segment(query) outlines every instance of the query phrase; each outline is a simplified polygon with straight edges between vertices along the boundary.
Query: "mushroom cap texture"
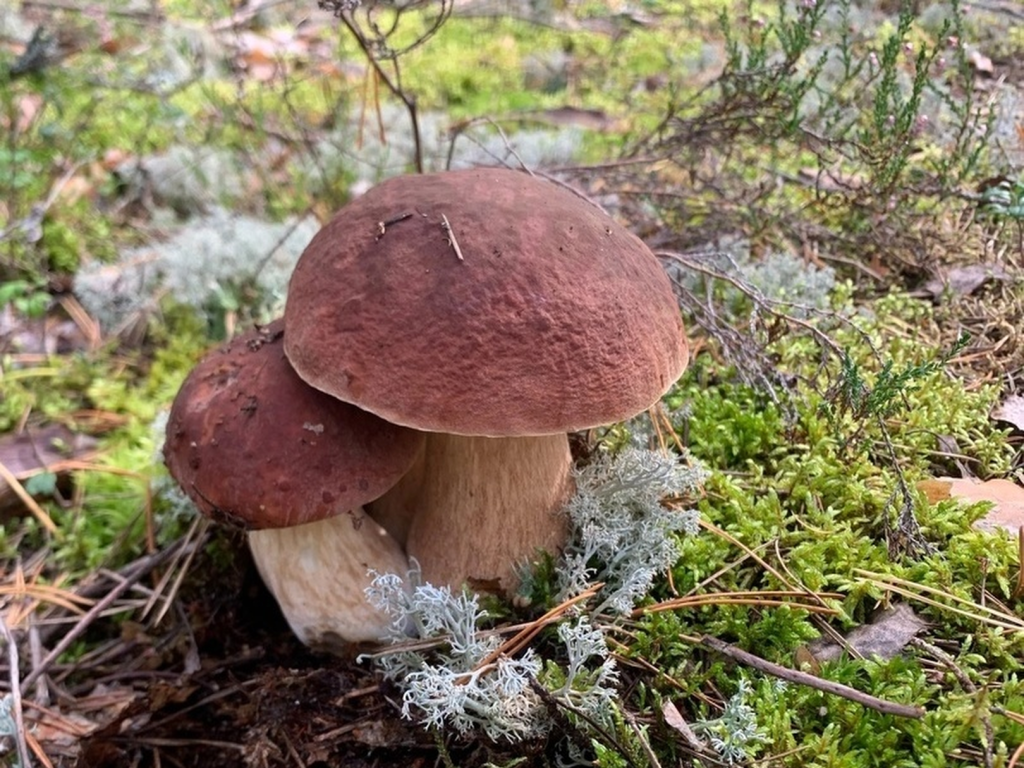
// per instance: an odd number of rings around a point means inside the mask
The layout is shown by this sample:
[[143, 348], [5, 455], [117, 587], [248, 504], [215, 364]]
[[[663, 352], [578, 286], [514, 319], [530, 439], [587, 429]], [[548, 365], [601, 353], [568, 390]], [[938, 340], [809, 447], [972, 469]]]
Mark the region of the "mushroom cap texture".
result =
[[306, 385], [293, 371], [284, 354], [282, 340], [283, 324], [281, 320], [243, 335], [205, 356], [192, 371], [175, 398], [167, 425], [164, 455], [169, 471], [203, 514], [248, 528], [281, 528], [323, 519], [348, 511], [383, 494], [410, 468], [424, 442], [423, 435], [389, 423]]
[[390, 178], [347, 205], [316, 235], [299, 260], [288, 289], [286, 351], [294, 368], [309, 384], [392, 422], [420, 430], [497, 437], [567, 432], [620, 421], [650, 407], [682, 373], [689, 355], [677, 302], [662, 265], [642, 241], [587, 201], [553, 184], [507, 169], [477, 169]]

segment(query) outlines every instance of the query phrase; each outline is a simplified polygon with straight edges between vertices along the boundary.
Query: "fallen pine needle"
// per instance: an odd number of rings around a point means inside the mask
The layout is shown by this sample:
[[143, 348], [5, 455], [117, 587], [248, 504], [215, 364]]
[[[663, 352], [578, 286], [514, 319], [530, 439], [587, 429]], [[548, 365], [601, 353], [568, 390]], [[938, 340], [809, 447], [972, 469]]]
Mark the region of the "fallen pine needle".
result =
[[[656, 604], [635, 609], [632, 613], [632, 618], [638, 618], [646, 614], [709, 605], [758, 605], [768, 607], [776, 607], [787, 606], [818, 614], [837, 615], [840, 611], [820, 604], [811, 605], [794, 601], [808, 598], [807, 593], [801, 591], [767, 590], [763, 591], [711, 593], [685, 596], [671, 599]], [[825, 599], [842, 599], [842, 596], [834, 593], [827, 593], [813, 596], [818, 602]]]
[[513, 656], [519, 652], [546, 626], [562, 617], [569, 608], [595, 595], [605, 584], [598, 583], [553, 608], [533, 622], [528, 624], [516, 634], [504, 642], [480, 662], [479, 669], [495, 662], [501, 656]]
[[[152, 608], [158, 598], [163, 598], [163, 604], [153, 620], [154, 625], [160, 623], [173, 603], [195, 556], [200, 548], [185, 546], [181, 550], [184, 554], [183, 560], [171, 585], [169, 591], [163, 592], [167, 577], [174, 573], [177, 562], [170, 568], [158, 587], [151, 596], [142, 615], [146, 616]], [[210, 520], [204, 516], [200, 516], [195, 520], [184, 538], [185, 542], [199, 541], [205, 537], [210, 526]]]
[[1012, 755], [1010, 760], [1008, 764], [1008, 768], [1015, 768], [1024, 752], [1024, 742], [1022, 742], [1016, 749]]
[[92, 623], [95, 619], [99, 617], [131, 586], [146, 572], [140, 570], [138, 573], [128, 577], [113, 587], [109, 593], [95, 603], [61, 639], [47, 655], [31, 671], [23, 680], [21, 686], [22, 692], [27, 691], [34, 682], [45, 673], [50, 667]]
[[[993, 626], [1012, 631], [1024, 631], [1024, 621], [1011, 614], [993, 609], [942, 590], [886, 574], [880, 574], [855, 568], [854, 573], [865, 577], [876, 585], [939, 609], [948, 611]], [[925, 595], [933, 595], [968, 607], [962, 608]]]
[[79, 614], [83, 613], [85, 608], [93, 604], [92, 600], [80, 596], [70, 591], [52, 585], [36, 584], [16, 585], [10, 586], [0, 586], [0, 596], [5, 596], [17, 598], [30, 598], [39, 603], [45, 602], [59, 606], [70, 612]]
[[8, 469], [4, 463], [0, 461], [0, 479], [3, 479], [40, 523], [49, 533], [53, 534], [57, 532], [57, 527], [46, 511], [36, 502], [13, 473]]
[[786, 576], [760, 556], [759, 554], [728, 532], [701, 518], [697, 520], [701, 527], [744, 551], [751, 558], [779, 580], [783, 584], [796, 591], [802, 591], [806, 596], [817, 598], [824, 608], [824, 602], [818, 598], [814, 592], [808, 589], [798, 590], [796, 585], [792, 584]]

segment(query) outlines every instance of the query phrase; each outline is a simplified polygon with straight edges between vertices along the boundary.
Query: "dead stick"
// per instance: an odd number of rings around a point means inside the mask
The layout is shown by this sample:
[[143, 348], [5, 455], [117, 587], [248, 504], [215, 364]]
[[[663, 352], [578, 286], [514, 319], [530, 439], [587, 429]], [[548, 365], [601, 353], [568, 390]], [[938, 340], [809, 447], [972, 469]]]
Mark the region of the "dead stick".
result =
[[922, 708], [890, 702], [864, 693], [845, 685], [822, 679], [810, 674], [778, 665], [707, 635], [700, 637], [700, 644], [750, 667], [790, 682], [807, 686], [857, 702], [864, 706], [885, 714], [918, 719], [923, 717], [924, 712]]
[[10, 699], [11, 715], [14, 721], [14, 735], [18, 756], [19, 764], [25, 768], [31, 768], [23, 717], [21, 687], [18, 680], [19, 674], [19, 657], [17, 645], [12, 633], [0, 617], [0, 631], [8, 647], [10, 686]]

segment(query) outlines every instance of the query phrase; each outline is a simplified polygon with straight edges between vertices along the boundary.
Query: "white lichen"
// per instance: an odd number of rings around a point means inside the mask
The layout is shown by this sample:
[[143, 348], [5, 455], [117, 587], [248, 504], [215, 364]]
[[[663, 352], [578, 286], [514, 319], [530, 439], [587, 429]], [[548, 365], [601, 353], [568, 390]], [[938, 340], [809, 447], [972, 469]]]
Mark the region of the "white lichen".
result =
[[[513, 658], [497, 653], [503, 638], [495, 632], [480, 632], [481, 622], [488, 617], [477, 596], [425, 583], [406, 590], [405, 581], [418, 582], [418, 572], [405, 575], [375, 574], [366, 596], [373, 605], [393, 617], [389, 635], [395, 647], [374, 657], [380, 668], [403, 689], [402, 715], [432, 728], [451, 727], [461, 733], [476, 729], [495, 740], [516, 741], [544, 736], [552, 730], [551, 704], [561, 708], [567, 717], [611, 727], [615, 721], [618, 673], [609, 652], [604, 631], [581, 613], [570, 613], [558, 624], [557, 635], [562, 647], [556, 658], [541, 659], [532, 648]], [[595, 614], [627, 612], [648, 591], [655, 576], [673, 564], [679, 555], [678, 534], [697, 531], [696, 512], [672, 510], [662, 505], [663, 498], [691, 495], [708, 475], [698, 463], [630, 446], [613, 455], [603, 456], [576, 474], [577, 491], [566, 508], [575, 533], [557, 568], [561, 600], [576, 596], [597, 581], [605, 582]], [[410, 637], [436, 641], [427, 646], [409, 644]]]
[[628, 446], [615, 455], [604, 455], [576, 473], [576, 492], [566, 507], [573, 531], [573, 536], [563, 555], [563, 561], [558, 570], [559, 596], [564, 600], [580, 593], [596, 581], [605, 582], [597, 612], [627, 613], [648, 590], [655, 576], [668, 568], [678, 559], [680, 552], [677, 534], [697, 532], [697, 514], [692, 510], [681, 511], [667, 508], [661, 504], [662, 498], [692, 494], [705, 480], [708, 472], [696, 461], [683, 463], [674, 455]]
[[546, 733], [548, 724], [543, 707], [530, 682], [540, 673], [542, 664], [532, 649], [517, 658], [501, 657], [488, 661], [501, 643], [501, 636], [480, 634], [479, 623], [488, 616], [480, 606], [476, 595], [452, 592], [451, 588], [422, 584], [407, 592], [402, 578], [394, 574], [375, 574], [366, 596], [373, 606], [393, 616], [389, 639], [398, 644], [407, 643], [410, 637], [439, 640], [439, 645], [427, 651], [398, 650], [377, 657], [377, 663], [388, 677], [399, 682], [403, 690], [402, 717], [416, 720], [428, 727], [450, 726], [460, 733], [478, 729], [494, 740], [516, 741]]
[[[376, 574], [366, 594], [372, 604], [394, 617], [389, 638], [396, 644], [395, 652], [378, 655], [375, 659], [384, 673], [403, 688], [402, 716], [432, 728], [451, 727], [460, 733], [477, 729], [492, 739], [512, 742], [545, 736], [553, 725], [548, 708], [534, 686], [545, 685], [547, 698], [604, 723], [609, 721], [616, 698], [617, 671], [610, 657], [603, 633], [583, 617], [571, 617], [558, 626], [558, 636], [566, 651], [564, 666], [544, 664], [532, 648], [515, 658], [495, 654], [503, 639], [499, 634], [479, 632], [479, 624], [488, 614], [480, 608], [477, 596], [427, 584], [406, 591], [402, 579], [394, 574]], [[439, 641], [428, 650], [403, 650], [412, 635], [418, 639]]]
[[273, 223], [215, 208], [208, 215], [191, 220], [166, 241], [125, 252], [118, 263], [109, 265], [94, 263], [84, 266], [76, 276], [74, 286], [76, 294], [88, 311], [108, 330], [117, 328], [131, 316], [152, 304], [156, 296], [165, 294], [203, 314], [218, 313], [243, 305], [254, 318], [267, 319], [280, 313], [283, 307], [288, 281], [300, 254], [319, 228], [312, 218]]
[[150, 436], [153, 442], [153, 470], [150, 482], [150, 489], [154, 497], [162, 499], [165, 505], [161, 515], [162, 521], [174, 520], [179, 521], [192, 519], [198, 512], [196, 506], [177, 483], [164, 468], [164, 450], [166, 430], [171, 410], [167, 408], [159, 410], [150, 425]]
[[758, 725], [755, 710], [746, 702], [750, 689], [748, 681], [741, 677], [736, 693], [726, 702], [721, 716], [715, 719], [696, 722], [693, 727], [696, 733], [705, 735], [713, 748], [724, 761], [730, 765], [745, 762], [752, 758], [758, 746], [766, 741], [767, 737]]

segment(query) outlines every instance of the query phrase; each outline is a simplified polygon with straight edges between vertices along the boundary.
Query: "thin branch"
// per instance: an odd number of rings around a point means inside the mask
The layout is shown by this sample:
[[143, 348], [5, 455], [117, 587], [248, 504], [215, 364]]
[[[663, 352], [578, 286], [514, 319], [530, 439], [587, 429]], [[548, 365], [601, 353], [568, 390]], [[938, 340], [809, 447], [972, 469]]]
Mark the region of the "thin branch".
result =
[[13, 635], [0, 615], [0, 632], [3, 636], [8, 648], [11, 708], [11, 714], [14, 721], [15, 730], [14, 737], [17, 748], [20, 767], [27, 768], [31, 766], [27, 743], [25, 737], [26, 731], [24, 724], [22, 706], [22, 687], [19, 683], [19, 658], [17, 646]]
[[425, 169], [421, 135], [415, 98], [408, 95], [401, 87], [396, 80], [391, 78], [381, 65], [368, 40], [348, 12], [343, 12], [337, 15], [360, 47], [365, 57], [381, 80], [392, 94], [402, 102], [410, 116], [412, 138], [414, 143], [414, 161], [417, 172], [422, 174]]
[[723, 271], [709, 267], [694, 260], [681, 253], [669, 251], [660, 251], [655, 254], [658, 258], [671, 260], [702, 274], [728, 283], [752, 299], [762, 310], [779, 319], [797, 326], [808, 332], [822, 345], [841, 358], [844, 350], [826, 334], [818, 328], [814, 324], [786, 312], [782, 309], [793, 309], [811, 314], [828, 314], [835, 317], [835, 313], [826, 313], [816, 308], [791, 302], [770, 299], [762, 294], [749, 284]]
[[708, 635], [704, 635], [698, 640], [701, 645], [757, 670], [793, 683], [803, 685], [851, 700], [876, 711], [897, 716], [918, 719], [924, 716], [923, 708], [890, 702], [867, 694], [845, 685], [820, 678], [810, 674], [778, 665], [735, 647]]

